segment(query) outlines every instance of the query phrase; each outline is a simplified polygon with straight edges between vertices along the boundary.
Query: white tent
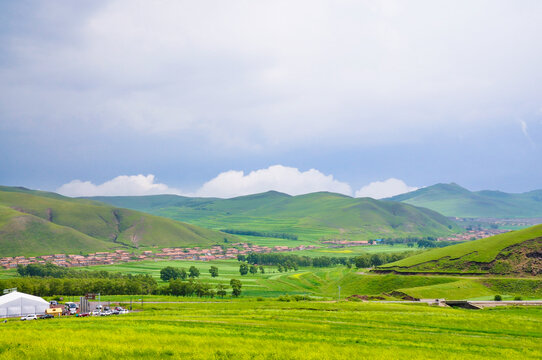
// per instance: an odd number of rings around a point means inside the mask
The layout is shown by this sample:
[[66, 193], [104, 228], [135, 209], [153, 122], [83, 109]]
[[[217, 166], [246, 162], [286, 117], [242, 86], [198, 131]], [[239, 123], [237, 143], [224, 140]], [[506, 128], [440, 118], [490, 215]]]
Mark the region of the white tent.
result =
[[0, 317], [4, 317], [23, 316], [29, 314], [44, 314], [47, 308], [49, 308], [49, 303], [42, 298], [35, 296], [15, 291], [0, 297]]

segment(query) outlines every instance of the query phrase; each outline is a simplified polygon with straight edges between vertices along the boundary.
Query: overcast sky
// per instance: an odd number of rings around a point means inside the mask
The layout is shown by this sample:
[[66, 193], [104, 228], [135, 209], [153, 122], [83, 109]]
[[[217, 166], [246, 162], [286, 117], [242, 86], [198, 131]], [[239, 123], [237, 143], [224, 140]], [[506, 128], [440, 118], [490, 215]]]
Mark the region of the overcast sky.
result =
[[441, 182], [455, 182], [472, 190], [489, 189], [518, 192], [542, 188], [542, 1], [275, 1], [0, 1], [0, 184], [25, 186], [75, 195], [173, 193], [225, 197], [273, 189], [295, 194], [325, 189], [354, 196], [382, 197]]

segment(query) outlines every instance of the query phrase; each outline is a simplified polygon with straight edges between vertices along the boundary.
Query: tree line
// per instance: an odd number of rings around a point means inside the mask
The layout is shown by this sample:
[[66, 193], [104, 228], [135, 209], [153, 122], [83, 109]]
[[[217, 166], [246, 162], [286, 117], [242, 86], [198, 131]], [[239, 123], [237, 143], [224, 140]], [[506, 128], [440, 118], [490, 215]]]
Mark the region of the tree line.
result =
[[16, 270], [19, 275], [24, 277], [28, 276], [39, 277], [66, 278], [85, 278], [116, 279], [133, 276], [130, 274], [125, 274], [117, 272], [99, 271], [81, 270], [58, 266], [51, 263], [46, 263], [44, 264], [30, 264], [25, 266], [21, 265], [18, 265]]
[[[226, 284], [213, 285], [204, 283], [197, 279], [200, 275], [200, 271], [193, 265], [187, 270], [183, 268], [165, 267], [160, 272], [161, 279], [168, 282], [166, 285], [159, 286], [156, 280], [151, 275], [136, 275], [102, 271], [89, 271], [63, 268], [49, 263], [44, 265], [40, 264], [32, 264], [25, 266], [19, 266], [17, 271], [20, 277], [0, 280], [0, 288], [16, 288], [20, 291], [38, 296], [53, 296], [57, 295], [78, 296], [88, 293], [99, 293], [103, 295], [150, 295], [196, 296], [203, 297], [226, 296], [227, 289], [231, 288], [231, 294], [236, 297], [240, 295], [242, 286], [241, 282], [236, 279], [231, 279], [229, 288]], [[212, 265], [209, 270], [212, 277], [218, 277], [218, 267]]]
[[286, 233], [270, 232], [265, 232], [246, 230], [224, 229], [220, 230], [220, 231], [231, 234], [238, 235], [243, 235], [259, 237], [266, 237], [284, 239], [294, 240], [298, 240], [298, 236], [296, 235]]

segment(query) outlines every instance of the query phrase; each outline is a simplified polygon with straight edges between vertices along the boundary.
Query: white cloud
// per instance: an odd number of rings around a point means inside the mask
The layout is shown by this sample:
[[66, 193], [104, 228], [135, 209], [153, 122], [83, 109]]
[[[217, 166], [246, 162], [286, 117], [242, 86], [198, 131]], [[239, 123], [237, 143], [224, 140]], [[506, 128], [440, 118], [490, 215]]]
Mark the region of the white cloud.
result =
[[226, 198], [257, 193], [274, 190], [292, 195], [297, 195], [320, 191], [326, 191], [344, 194], [350, 196], [352, 192], [350, 185], [346, 183], [336, 180], [332, 175], [326, 175], [315, 169], [311, 169], [303, 172], [296, 168], [279, 165], [275, 165], [267, 168], [253, 171], [245, 175], [244, 171], [238, 171], [232, 170], [219, 174], [218, 176], [207, 182], [194, 194], [198, 196], [221, 197]]
[[206, 182], [193, 193], [186, 193], [162, 183], [155, 183], [154, 175], [119, 176], [102, 184], [96, 185], [89, 181], [74, 180], [58, 188], [56, 192], [68, 196], [130, 196], [164, 194], [182, 194], [188, 196], [215, 197], [227, 198], [258, 193], [273, 190], [293, 195], [324, 191], [339, 193], [351, 196], [352, 190], [349, 184], [337, 180], [331, 175], [326, 175], [317, 170], [313, 169], [302, 171], [296, 168], [279, 165], [275, 165], [264, 169], [255, 170], [245, 175], [243, 171], [232, 170], [221, 173], [214, 178]]
[[125, 176], [125, 175], [116, 177], [99, 185], [96, 185], [89, 181], [74, 180], [58, 188], [57, 192], [63, 195], [74, 197], [83, 196], [131, 196], [165, 194], [179, 194], [180, 191], [161, 183], [155, 183], [155, 176], [151, 174], [146, 176], [142, 175]]
[[355, 197], [369, 197], [377, 199], [380, 199], [389, 197], [416, 190], [419, 188], [409, 186], [403, 181], [399, 179], [394, 178], [390, 178], [384, 181], [379, 181], [373, 182], [365, 186], [360, 189], [355, 193]]

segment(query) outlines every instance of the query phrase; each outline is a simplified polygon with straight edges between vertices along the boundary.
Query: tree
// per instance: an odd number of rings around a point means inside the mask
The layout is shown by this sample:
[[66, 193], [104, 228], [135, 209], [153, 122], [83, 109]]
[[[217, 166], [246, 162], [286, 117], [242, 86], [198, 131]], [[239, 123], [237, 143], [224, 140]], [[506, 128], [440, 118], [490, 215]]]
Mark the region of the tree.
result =
[[236, 279], [231, 279], [230, 281], [230, 285], [232, 289], [232, 294], [234, 297], [238, 297], [241, 293], [241, 289], [242, 285], [241, 281]]
[[216, 287], [216, 295], [221, 297], [223, 298], [226, 294], [226, 292], [227, 286], [223, 284], [218, 284]]
[[241, 262], [246, 260], [246, 259], [245, 255], [242, 254], [238, 254], [237, 257], [238, 261]]
[[368, 256], [369, 255], [363, 255], [356, 257], [355, 260], [354, 260], [356, 268], [366, 268], [370, 266], [370, 260]]
[[278, 267], [278, 271], [282, 273], [283, 272], [283, 268], [281, 264], [279, 264]]
[[188, 274], [187, 273], [185, 269], [183, 268], [182, 268], [178, 270], [179, 272], [179, 277], [177, 278], [184, 280], [186, 279]]
[[246, 275], [248, 273], [249, 269], [247, 264], [246, 263], [242, 263], [240, 266], [239, 271], [241, 275]]
[[211, 266], [209, 270], [210, 273], [213, 278], [219, 276], [219, 271], [218, 267], [214, 266]]
[[381, 256], [378, 254], [373, 254], [371, 257], [371, 265], [376, 266], [382, 265], [383, 263]]
[[258, 270], [258, 267], [255, 265], [251, 265], [249, 270], [251, 274], [257, 274]]
[[175, 268], [170, 266], [163, 268], [160, 271], [160, 278], [164, 281], [168, 281], [172, 279], [176, 279], [180, 277], [179, 271]]
[[199, 268], [198, 270], [195, 266], [191, 266], [189, 269], [189, 277], [191, 278], [195, 278], [199, 277], [200, 273]]
[[259, 269], [260, 273], [263, 274], [265, 273], [265, 270], [263, 266], [261, 265], [260, 264]]

